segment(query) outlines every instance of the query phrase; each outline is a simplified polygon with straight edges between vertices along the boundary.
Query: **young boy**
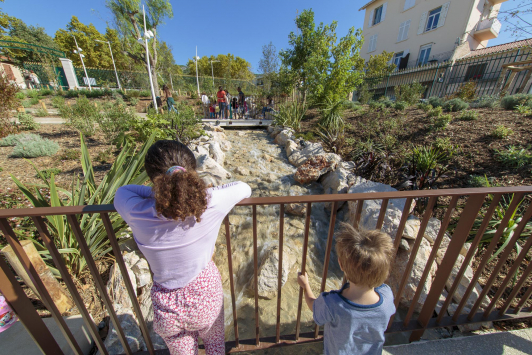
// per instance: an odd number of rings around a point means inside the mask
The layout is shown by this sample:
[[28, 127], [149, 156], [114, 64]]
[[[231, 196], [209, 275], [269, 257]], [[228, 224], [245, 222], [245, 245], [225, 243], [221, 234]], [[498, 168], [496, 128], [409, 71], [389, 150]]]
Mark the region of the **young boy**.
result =
[[389, 286], [382, 283], [388, 278], [393, 256], [393, 244], [391, 239], [388, 235], [377, 230], [365, 231], [358, 231], [348, 224], [343, 224], [341, 230], [337, 235], [336, 249], [340, 266], [348, 281], [340, 290], [321, 293], [317, 299], [310, 288], [307, 275], [298, 274], [298, 284], [304, 289], [306, 303], [313, 312], [313, 319], [319, 326], [324, 325], [324, 354], [381, 354], [385, 338], [384, 334], [390, 318], [396, 311], [393, 300], [393, 295]]

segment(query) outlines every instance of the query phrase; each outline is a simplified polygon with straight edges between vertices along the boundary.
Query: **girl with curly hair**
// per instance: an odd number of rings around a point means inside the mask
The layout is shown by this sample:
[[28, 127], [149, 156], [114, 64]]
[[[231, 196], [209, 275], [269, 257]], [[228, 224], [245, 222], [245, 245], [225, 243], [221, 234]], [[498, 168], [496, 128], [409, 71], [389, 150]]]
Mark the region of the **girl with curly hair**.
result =
[[154, 313], [154, 330], [165, 340], [171, 354], [197, 354], [198, 337], [202, 338], [207, 354], [225, 354], [223, 294], [220, 274], [212, 259], [218, 232], [224, 218], [238, 202], [251, 195], [250, 186], [242, 182], [235, 182], [208, 189], [196, 172], [196, 161], [191, 149], [178, 141], [160, 140], [150, 147], [145, 158], [145, 169], [154, 187], [131, 185], [123, 186], [117, 190], [114, 203], [117, 211], [132, 229], [135, 240], [150, 265], [154, 282], [151, 291]]

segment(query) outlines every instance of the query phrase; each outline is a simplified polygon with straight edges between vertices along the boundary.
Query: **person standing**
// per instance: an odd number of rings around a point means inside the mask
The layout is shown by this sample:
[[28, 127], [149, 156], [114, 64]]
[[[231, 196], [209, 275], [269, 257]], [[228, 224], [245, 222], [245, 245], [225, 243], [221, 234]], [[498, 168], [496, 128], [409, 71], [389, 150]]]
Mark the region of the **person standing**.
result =
[[230, 106], [231, 96], [228, 90], [224, 90], [226, 94], [225, 100], [226, 118], [232, 118], [230, 115]]
[[165, 85], [167, 84], [163, 85], [163, 91], [165, 96], [165, 100], [167, 104], [168, 112], [177, 112], [176, 108], [174, 107], [175, 103], [171, 92], [167, 85]]
[[238, 105], [239, 111], [241, 114], [242, 118], [244, 118], [245, 114], [244, 110], [245, 102], [245, 96], [240, 87], [237, 88], [238, 92]]
[[204, 114], [204, 118], [208, 118], [209, 116], [209, 107], [210, 101], [208, 97], [204, 91], [201, 95], [201, 99], [203, 107]]
[[224, 90], [223, 91], [222, 86], [219, 86], [219, 90], [217, 93], [217, 99], [218, 105], [220, 112], [220, 118], [225, 118], [225, 110], [226, 94]]

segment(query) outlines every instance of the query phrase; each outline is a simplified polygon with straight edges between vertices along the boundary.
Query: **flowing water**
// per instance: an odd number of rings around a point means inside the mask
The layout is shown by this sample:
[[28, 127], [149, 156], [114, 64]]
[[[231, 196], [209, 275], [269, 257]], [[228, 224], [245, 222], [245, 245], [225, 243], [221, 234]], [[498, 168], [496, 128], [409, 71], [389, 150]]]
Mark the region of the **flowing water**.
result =
[[[226, 153], [225, 168], [234, 175], [232, 180], [244, 181], [252, 187], [252, 197], [281, 196], [324, 193], [321, 186], [317, 183], [300, 187], [292, 177], [296, 170], [288, 161], [284, 149], [275, 144], [265, 131], [235, 131], [225, 130], [226, 135], [233, 147]], [[240, 339], [255, 339], [254, 294], [251, 288], [253, 280], [253, 253], [252, 210], [251, 206], [235, 207], [230, 216], [231, 248]], [[281, 334], [295, 334], [299, 289], [296, 278], [301, 265], [305, 217], [285, 214], [284, 234], [283, 263], [293, 261], [287, 281], [282, 288], [281, 319]], [[320, 287], [330, 214], [322, 203], [313, 203], [312, 208], [307, 269], [312, 289], [318, 296]], [[278, 246], [279, 230], [279, 205], [272, 206], [257, 206], [259, 267], [264, 257], [272, 247]], [[225, 293], [225, 310], [226, 340], [234, 339], [230, 288], [228, 274], [225, 229], [222, 224], [216, 247], [215, 261], [221, 271]], [[261, 336], [275, 336], [277, 297], [271, 299], [259, 298], [259, 312]], [[341, 286], [342, 273], [333, 253], [327, 279], [326, 290], [337, 289]], [[312, 313], [303, 301], [302, 324], [302, 332], [313, 331]], [[336, 220], [342, 220], [341, 212]]]

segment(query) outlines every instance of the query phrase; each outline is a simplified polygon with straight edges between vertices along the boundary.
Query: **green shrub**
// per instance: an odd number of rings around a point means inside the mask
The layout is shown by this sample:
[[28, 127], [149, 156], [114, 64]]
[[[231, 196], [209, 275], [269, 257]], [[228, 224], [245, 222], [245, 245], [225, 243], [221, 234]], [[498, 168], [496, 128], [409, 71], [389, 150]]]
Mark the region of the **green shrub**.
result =
[[[320, 106], [320, 110], [321, 118], [319, 123], [323, 128], [328, 129], [333, 129], [337, 130], [341, 129], [344, 125], [343, 112], [344, 111], [343, 100], [334, 101], [328, 98]], [[304, 115], [304, 112], [301, 117], [301, 119]]]
[[417, 104], [422, 97], [424, 92], [426, 88], [418, 82], [414, 82], [410, 84], [398, 85], [395, 90], [396, 101], [403, 101], [407, 103], [411, 106]]
[[65, 94], [64, 94], [66, 98], [75, 98], [79, 97], [79, 92], [78, 90], [74, 90], [70, 89], [71, 90], [65, 91]]
[[22, 106], [25, 108], [30, 108], [32, 105], [31, 100], [25, 100], [23, 101], [22, 102]]
[[516, 111], [522, 115], [525, 116], [531, 115], [532, 113], [532, 107], [525, 105], [519, 105], [516, 107]]
[[38, 109], [35, 113], [36, 116], [39, 117], [45, 117], [49, 116], [49, 114], [47, 110], [41, 107], [41, 108]]
[[39, 123], [35, 122], [34, 118], [32, 115], [25, 113], [19, 113], [17, 116], [20, 127], [24, 130], [34, 130], [39, 128], [40, 127]]
[[369, 104], [369, 108], [372, 110], [382, 110], [386, 108], [386, 106], [383, 102], [377, 101], [370, 101]]
[[504, 150], [495, 150], [497, 160], [499, 161], [504, 165], [511, 168], [521, 168], [528, 165], [532, 164], [532, 153], [524, 148], [520, 148], [513, 146], [511, 146]]
[[465, 84], [461, 86], [457, 92], [454, 95], [455, 98], [459, 98], [465, 101], [472, 101], [474, 98], [476, 94], [476, 89], [477, 85], [475, 81], [470, 81]]
[[352, 111], [356, 111], [360, 109], [360, 106], [355, 103], [355, 102], [347, 100], [345, 100], [343, 104], [345, 109], [351, 110]]
[[313, 132], [309, 131], [310, 132], [302, 133], [300, 132], [295, 134], [296, 139], [297, 138], [300, 138], [304, 140], [305, 141], [310, 141], [312, 142], [316, 140], [316, 138]]
[[22, 100], [26, 98], [26, 96], [22, 91], [18, 91], [20, 92], [17, 92], [15, 96], [17, 99]]
[[137, 98], [130, 98], [129, 101], [131, 104], [131, 105], [135, 106], [139, 103], [139, 99]]
[[[54, 176], [59, 174], [63, 171], [57, 168], [48, 168], [50, 169], [41, 170], [40, 173], [41, 174], [47, 179], [50, 179], [54, 174]], [[35, 176], [37, 178], [41, 177], [40, 176], [38, 172]]]
[[67, 120], [67, 124], [72, 126], [84, 135], [88, 137], [93, 136], [97, 130], [97, 123], [101, 121], [101, 115], [98, 109], [84, 96], [80, 96], [76, 101], [76, 103], [70, 107], [66, 105], [60, 108], [60, 115]]
[[431, 97], [428, 99], [428, 103], [432, 106], [435, 107], [439, 107], [443, 106], [444, 102], [445, 102], [442, 98], [436, 97]]
[[40, 89], [38, 93], [40, 97], [41, 96], [48, 96], [53, 95], [55, 94], [54, 90], [50, 89], [46, 89], [42, 88], [44, 89]]
[[65, 99], [61, 96], [54, 96], [51, 101], [53, 107], [58, 108], [59, 108], [65, 105]]
[[385, 96], [382, 96], [378, 101], [382, 103], [386, 108], [390, 108], [393, 107], [394, 103], [389, 97]]
[[6, 147], [7, 146], [15, 146], [20, 143], [28, 142], [37, 140], [41, 138], [39, 135], [26, 133], [22, 133], [18, 134], [11, 134], [7, 136], [0, 140], [0, 146]]
[[449, 114], [445, 115], [441, 115], [433, 119], [433, 127], [437, 129], [445, 129], [448, 125], [450, 122], [451, 124], [453, 117]]
[[[148, 90], [143, 90], [139, 92], [139, 96], [142, 97], [151, 97], [151, 92]], [[197, 94], [196, 95], [197, 97]]]
[[62, 160], [76, 160], [80, 157], [81, 153], [79, 150], [75, 149], [66, 149], [66, 150], [60, 153], [57, 157], [57, 159]]
[[431, 145], [439, 151], [444, 152], [450, 157], [454, 155], [459, 149], [457, 145], [453, 145], [451, 142], [449, 137], [439, 137], [434, 141], [435, 142]]
[[443, 112], [443, 108], [440, 106], [434, 108], [429, 110], [427, 116], [428, 117], [437, 117], [441, 116]]
[[39, 139], [28, 141], [20, 141], [14, 148], [11, 157], [18, 158], [34, 158], [44, 156], [50, 156], [55, 154], [59, 149], [59, 145], [54, 141], [37, 136]]
[[499, 98], [495, 96], [494, 96], [485, 95], [478, 98], [470, 103], [470, 107], [475, 108], [494, 108], [499, 106], [500, 102], [499, 103]]
[[493, 138], [502, 139], [504, 139], [508, 137], [514, 133], [512, 129], [508, 128], [503, 125], [498, 125], [490, 134]]
[[131, 98], [136, 98], [140, 97], [140, 91], [136, 90], [129, 90], [126, 95], [125, 95], [128, 100]]
[[27, 92], [27, 96], [31, 98], [35, 98], [38, 99], [39, 97], [39, 91], [37, 90], [30, 90]]
[[500, 104], [504, 109], [508, 110], [512, 110], [516, 109], [518, 105], [524, 105], [532, 107], [532, 94], [517, 94], [513, 95], [510, 95], [503, 97]]
[[486, 175], [482, 176], [478, 175], [470, 175], [468, 181], [468, 185], [472, 187], [491, 187], [490, 180]]
[[408, 106], [407, 102], [399, 101], [394, 104], [393, 108], [398, 111], [404, 111]]
[[357, 95], [358, 101], [362, 104], [368, 104], [371, 100], [373, 96], [373, 95], [369, 90], [368, 84], [364, 81], [364, 83], [358, 87], [357, 91]]
[[466, 121], [469, 121], [478, 120], [479, 116], [478, 112], [477, 112], [473, 110], [466, 110], [462, 112], [458, 118], [458, 119]]
[[108, 142], [114, 141], [120, 134], [129, 130], [132, 122], [137, 118], [134, 112], [128, 108], [124, 103], [119, 103], [112, 105], [104, 106], [102, 111], [99, 115], [99, 128]]
[[427, 112], [433, 109], [433, 106], [431, 104], [427, 103], [419, 103], [417, 106], [417, 108], [423, 110], [425, 112]]
[[30, 105], [37, 105], [39, 102], [39, 98], [37, 97], [32, 97], [29, 101]]
[[279, 106], [279, 110], [277, 113], [273, 113], [274, 121], [272, 122], [276, 125], [287, 127], [291, 127], [295, 131], [297, 132], [301, 129], [300, 124], [306, 113], [307, 109], [303, 104], [295, 103], [291, 102], [287, 102], [286, 104]]
[[443, 105], [443, 109], [446, 111], [451, 112], [455, 112], [462, 111], [468, 108], [469, 108], [469, 104], [459, 98], [455, 98], [445, 102]]

